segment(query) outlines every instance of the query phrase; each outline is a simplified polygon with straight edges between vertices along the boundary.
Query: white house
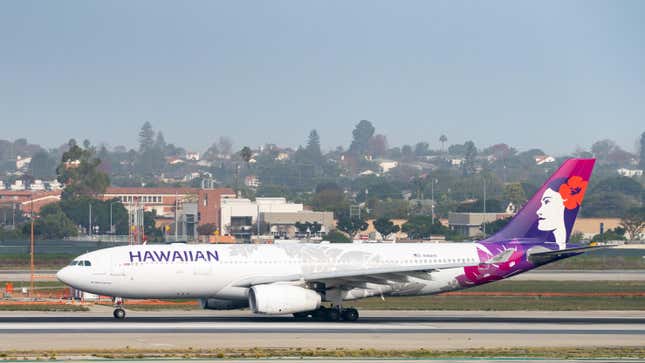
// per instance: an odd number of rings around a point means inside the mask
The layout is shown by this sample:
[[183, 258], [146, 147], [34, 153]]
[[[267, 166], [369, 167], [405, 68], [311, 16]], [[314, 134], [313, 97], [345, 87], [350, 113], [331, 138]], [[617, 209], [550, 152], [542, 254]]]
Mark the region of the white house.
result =
[[19, 170], [20, 170], [27, 167], [30, 163], [32, 159], [31, 157], [25, 157], [17, 156], [16, 159], [16, 169]]
[[542, 165], [547, 163], [551, 163], [555, 162], [555, 158], [554, 158], [551, 156], [545, 155], [535, 156], [535, 161], [537, 165]]
[[198, 152], [187, 152], [185, 157], [187, 161], [188, 160], [195, 161], [199, 161], [200, 159], [200, 153]]
[[46, 190], [46, 187], [42, 180], [38, 179], [37, 178], [34, 182], [30, 184], [29, 189], [33, 191], [42, 191]]
[[381, 170], [383, 173], [387, 173], [392, 169], [397, 167], [398, 166], [398, 162], [396, 161], [384, 160], [379, 163], [379, 166]]
[[15, 191], [20, 191], [25, 190], [25, 186], [22, 180], [17, 180], [10, 186], [10, 190]]

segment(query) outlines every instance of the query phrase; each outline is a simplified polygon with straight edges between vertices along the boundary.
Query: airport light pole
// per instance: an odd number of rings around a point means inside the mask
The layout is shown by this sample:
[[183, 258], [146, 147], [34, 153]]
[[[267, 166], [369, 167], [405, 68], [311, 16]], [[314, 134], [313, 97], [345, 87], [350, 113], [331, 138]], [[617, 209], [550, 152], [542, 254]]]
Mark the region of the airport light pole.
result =
[[434, 225], [435, 207], [434, 189], [434, 185], [439, 181], [435, 178], [434, 177], [431, 183], [431, 198], [432, 202], [431, 207], [431, 221], [432, 225]]
[[113, 204], [117, 202], [111, 202], [110, 205], [110, 233], [113, 234], [114, 234], [113, 216]]
[[33, 203], [33, 194], [30, 199], [31, 210], [30, 215], [31, 213], [31, 221], [30, 226], [31, 224], [30, 239], [30, 273], [31, 271], [30, 278], [30, 295], [33, 295], [34, 287], [34, 275], [35, 271], [34, 260], [34, 226]]

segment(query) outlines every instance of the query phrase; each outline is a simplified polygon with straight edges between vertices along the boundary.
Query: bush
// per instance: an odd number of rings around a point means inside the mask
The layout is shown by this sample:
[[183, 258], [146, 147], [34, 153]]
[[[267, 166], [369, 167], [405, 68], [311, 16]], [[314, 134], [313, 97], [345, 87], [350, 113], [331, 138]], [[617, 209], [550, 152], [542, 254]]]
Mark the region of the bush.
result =
[[331, 230], [326, 236], [325, 240], [326, 240], [332, 243], [351, 243], [352, 241], [348, 236], [341, 232], [337, 230]]

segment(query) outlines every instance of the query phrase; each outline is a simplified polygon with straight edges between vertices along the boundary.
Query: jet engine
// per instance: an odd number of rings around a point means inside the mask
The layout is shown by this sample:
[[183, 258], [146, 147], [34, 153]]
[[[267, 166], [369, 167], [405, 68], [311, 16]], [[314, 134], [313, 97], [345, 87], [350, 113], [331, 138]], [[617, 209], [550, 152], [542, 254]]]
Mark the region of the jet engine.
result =
[[226, 310], [239, 309], [248, 307], [248, 301], [242, 300], [228, 300], [212, 298], [200, 298], [199, 302], [202, 309], [215, 310]]
[[268, 314], [286, 314], [316, 310], [320, 307], [321, 301], [321, 296], [315, 291], [297, 286], [277, 284], [254, 285], [249, 291], [249, 304], [253, 313]]

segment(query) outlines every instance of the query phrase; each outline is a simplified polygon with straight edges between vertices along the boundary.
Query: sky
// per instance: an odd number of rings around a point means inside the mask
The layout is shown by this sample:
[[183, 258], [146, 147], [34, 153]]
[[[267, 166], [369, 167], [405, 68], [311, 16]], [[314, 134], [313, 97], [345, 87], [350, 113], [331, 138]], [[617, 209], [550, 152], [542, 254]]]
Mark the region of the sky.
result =
[[473, 140], [479, 148], [503, 142], [522, 150], [538, 147], [551, 154], [571, 153], [576, 147], [589, 148], [594, 141], [609, 138], [631, 152], [645, 127], [645, 1], [297, 1], [13, 1], [0, 2], [0, 139], [26, 138], [31, 142], [54, 148], [72, 138], [115, 146], [136, 147], [139, 128], [146, 120], [163, 133], [167, 141], [201, 152], [221, 136], [231, 136], [236, 148], [272, 143], [295, 147], [305, 143], [310, 130], [317, 129], [324, 149], [350, 145], [352, 128], [363, 118], [372, 122], [377, 133], [386, 134], [391, 147], [425, 141], [439, 149], [439, 135], [446, 134], [449, 144]]

